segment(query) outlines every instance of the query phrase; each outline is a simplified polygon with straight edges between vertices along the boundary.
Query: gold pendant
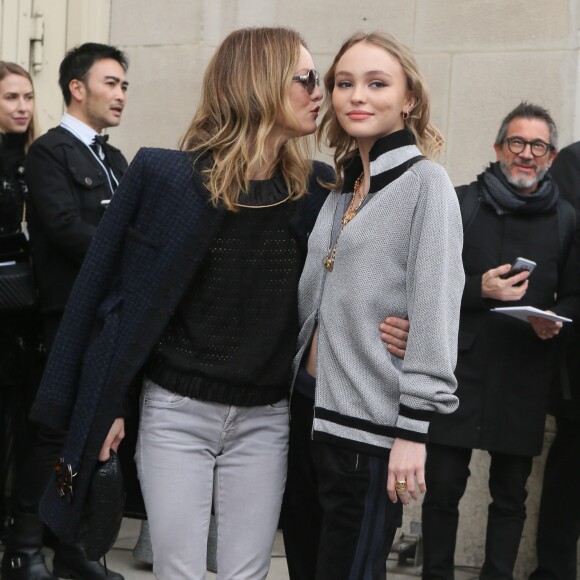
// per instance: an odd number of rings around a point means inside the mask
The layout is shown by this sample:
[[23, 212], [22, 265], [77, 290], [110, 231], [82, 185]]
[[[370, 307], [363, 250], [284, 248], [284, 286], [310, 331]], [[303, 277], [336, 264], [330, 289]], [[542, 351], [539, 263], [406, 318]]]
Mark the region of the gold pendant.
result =
[[344, 226], [348, 224], [356, 215], [356, 212], [354, 211], [349, 211], [343, 216], [342, 221], [342, 225]]
[[329, 272], [332, 272], [334, 263], [334, 259], [328, 256], [326, 256], [323, 261], [323, 263], [326, 268]]

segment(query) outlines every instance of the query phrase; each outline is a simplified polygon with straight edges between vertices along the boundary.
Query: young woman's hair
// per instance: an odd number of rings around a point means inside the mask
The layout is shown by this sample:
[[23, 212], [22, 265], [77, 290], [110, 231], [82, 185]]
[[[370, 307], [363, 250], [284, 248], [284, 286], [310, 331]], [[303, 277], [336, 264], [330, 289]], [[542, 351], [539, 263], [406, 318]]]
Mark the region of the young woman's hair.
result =
[[405, 120], [405, 125], [415, 136], [417, 145], [424, 155], [430, 158], [435, 157], [443, 147], [444, 140], [442, 135], [430, 122], [430, 106], [428, 90], [423, 76], [411, 51], [388, 33], [376, 32], [370, 34], [362, 33], [355, 33], [342, 45], [324, 79], [326, 91], [325, 112], [319, 127], [317, 137], [319, 143], [325, 138], [329, 146], [335, 149], [334, 158], [337, 170], [338, 180], [332, 188], [341, 189], [343, 182], [343, 170], [345, 166], [357, 153], [357, 146], [356, 139], [347, 134], [338, 121], [332, 106], [332, 93], [334, 89], [336, 68], [339, 61], [345, 53], [354, 45], [362, 42], [380, 47], [385, 50], [398, 60], [402, 67], [407, 81], [407, 89], [414, 94], [414, 104]]
[[179, 147], [183, 150], [211, 154], [212, 164], [204, 164], [203, 175], [214, 205], [221, 203], [234, 212], [240, 191], [248, 191], [250, 177], [266, 165], [280, 170], [285, 180], [291, 199], [297, 199], [307, 191], [309, 175], [311, 168], [306, 140], [293, 138], [280, 148], [277, 159], [272, 159], [273, 153], [268, 143], [268, 138], [277, 122], [282, 122], [299, 133], [299, 123], [292, 111], [289, 99], [289, 90], [300, 54], [300, 47], [306, 45], [297, 32], [284, 28], [248, 28], [235, 31], [224, 40], [209, 63], [204, 76], [199, 107]]
[[[29, 73], [22, 67], [16, 63], [4, 61], [0, 61], [0, 82], [6, 77], [13, 74], [26, 78], [30, 83], [34, 91], [33, 81]], [[25, 148], [27, 149], [32, 142], [38, 135], [38, 127], [36, 111], [36, 107], [34, 106], [31, 119], [25, 134], [26, 135], [25, 142]]]

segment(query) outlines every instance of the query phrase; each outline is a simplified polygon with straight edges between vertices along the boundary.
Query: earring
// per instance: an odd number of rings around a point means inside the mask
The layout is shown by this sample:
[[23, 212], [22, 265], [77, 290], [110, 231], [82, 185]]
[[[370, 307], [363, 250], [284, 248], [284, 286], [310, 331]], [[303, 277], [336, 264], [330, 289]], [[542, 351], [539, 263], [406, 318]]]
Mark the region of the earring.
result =
[[404, 111], [403, 110], [402, 115], [403, 120], [407, 120], [409, 116], [409, 112], [408, 111]]

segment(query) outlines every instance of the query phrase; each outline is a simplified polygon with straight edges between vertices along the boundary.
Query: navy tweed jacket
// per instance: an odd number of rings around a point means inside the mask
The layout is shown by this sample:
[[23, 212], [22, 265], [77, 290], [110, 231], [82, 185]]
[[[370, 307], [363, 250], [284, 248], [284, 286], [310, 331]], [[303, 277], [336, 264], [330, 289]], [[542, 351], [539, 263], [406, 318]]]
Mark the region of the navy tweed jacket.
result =
[[[157, 149], [141, 149], [128, 169], [99, 226], [69, 299], [32, 411], [32, 418], [53, 428], [68, 430], [67, 441], [61, 455], [77, 474], [73, 480], [74, 497], [71, 502], [59, 496], [54, 481], [50, 482], [41, 501], [40, 516], [61, 540], [70, 543], [77, 541], [81, 510], [101, 446], [115, 418], [122, 415], [128, 387], [139, 374], [149, 354], [158, 341], [185, 291], [194, 278], [221, 225], [226, 210], [211, 205], [200, 175], [193, 168], [194, 157], [191, 153]], [[292, 225], [303, 259], [306, 253], [307, 238], [328, 192], [318, 182], [318, 178], [330, 181], [335, 177], [330, 167], [314, 161], [308, 194], [298, 202]]]

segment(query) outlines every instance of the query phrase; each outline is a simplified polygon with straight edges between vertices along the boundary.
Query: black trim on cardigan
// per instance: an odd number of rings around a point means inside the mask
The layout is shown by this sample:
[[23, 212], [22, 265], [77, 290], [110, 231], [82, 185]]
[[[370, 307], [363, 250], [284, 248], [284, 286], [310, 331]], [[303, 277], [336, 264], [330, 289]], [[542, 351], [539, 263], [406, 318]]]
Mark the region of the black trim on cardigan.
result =
[[313, 431], [313, 440], [320, 442], [338, 446], [342, 448], [349, 449], [355, 452], [361, 453], [365, 453], [369, 455], [383, 457], [389, 457], [391, 449], [386, 447], [381, 447], [358, 441], [347, 439], [334, 435], [318, 431]]
[[[377, 140], [369, 152], [369, 161], [372, 162], [386, 152], [402, 147], [417, 144], [414, 135], [409, 129], [403, 129], [390, 134]], [[363, 171], [362, 161], [357, 151], [356, 156], [345, 166], [344, 173], [344, 181], [343, 192], [352, 192], [354, 188], [354, 183]], [[381, 185], [382, 180], [379, 175], [387, 175], [397, 167], [376, 176], [371, 176], [371, 180], [369, 193], [375, 193], [400, 176], [400, 174]], [[407, 167], [400, 173], [403, 174]]]
[[429, 422], [435, 412], [428, 410], [422, 410], [414, 409], [403, 404], [401, 404], [399, 410], [400, 415], [413, 420]]
[[396, 432], [395, 437], [398, 438], [420, 443], [426, 443], [428, 440], [428, 433], [421, 433], [400, 428], [396, 428]]
[[316, 418], [332, 422], [343, 426], [360, 430], [381, 436], [394, 437], [395, 427], [392, 426], [378, 425], [370, 421], [363, 419], [346, 416], [335, 411], [331, 411], [320, 407], [314, 407], [314, 416]]
[[[395, 438], [397, 437], [412, 441], [424, 443], [428, 438], [427, 433], [422, 433], [405, 429], [400, 427], [379, 425], [363, 419], [346, 416], [336, 412], [319, 407], [315, 407], [314, 412], [315, 418], [325, 420], [340, 425], [378, 435]], [[420, 411], [401, 405], [400, 410], [406, 410], [400, 415], [412, 419], [429, 422], [434, 412], [430, 411]], [[351, 441], [351, 447], [359, 449], [362, 442], [356, 441]], [[344, 441], [348, 440], [332, 435], [327, 436]], [[320, 435], [321, 432], [314, 430], [315, 435]], [[375, 450], [380, 448], [369, 445], [367, 445]]]
[[413, 165], [417, 162], [426, 158], [422, 155], [417, 155], [404, 162], [400, 165], [379, 174], [375, 176], [371, 176], [371, 180], [369, 192], [369, 196], [381, 190], [400, 177]]

